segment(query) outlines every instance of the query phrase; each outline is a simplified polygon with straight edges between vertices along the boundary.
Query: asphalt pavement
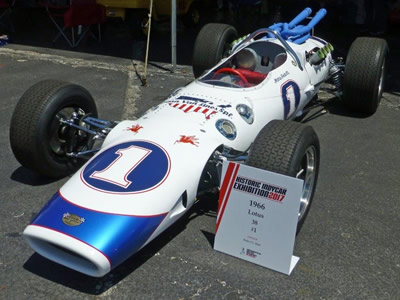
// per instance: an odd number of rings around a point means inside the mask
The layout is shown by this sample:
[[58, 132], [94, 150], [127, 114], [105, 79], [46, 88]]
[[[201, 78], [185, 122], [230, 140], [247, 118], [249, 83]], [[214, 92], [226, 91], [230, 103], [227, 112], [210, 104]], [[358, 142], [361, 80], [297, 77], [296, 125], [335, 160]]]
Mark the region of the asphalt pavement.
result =
[[[21, 236], [25, 227], [47, 201], [67, 179], [52, 181], [43, 178], [20, 166], [11, 152], [8, 133], [11, 116], [16, 103], [26, 89], [38, 81], [50, 78], [64, 80], [83, 85], [91, 92], [95, 99], [102, 118], [114, 120], [133, 119], [164, 99], [175, 89], [193, 80], [191, 66], [181, 65], [172, 73], [167, 70], [170, 66], [166, 62], [154, 61], [157, 65], [150, 65], [146, 87], [142, 86], [137, 74], [143, 72], [143, 63], [124, 57], [100, 55], [43, 47], [12, 44], [0, 48], [0, 148], [1, 171], [0, 190], [0, 299], [226, 299], [400, 299], [400, 224], [398, 215], [400, 211], [400, 99], [397, 68], [400, 64], [395, 50], [388, 85], [377, 113], [369, 117], [351, 114], [337, 99], [322, 107], [324, 113], [311, 118], [312, 112], [308, 121], [317, 132], [321, 145], [321, 162], [319, 179], [313, 205], [302, 229], [296, 239], [294, 254], [301, 258], [290, 277], [212, 250], [216, 220], [216, 197], [211, 195], [200, 199], [183, 219], [179, 221], [162, 235], [110, 273], [101, 278], [92, 278], [58, 265], [34, 253]], [[324, 100], [334, 97], [326, 94]]]

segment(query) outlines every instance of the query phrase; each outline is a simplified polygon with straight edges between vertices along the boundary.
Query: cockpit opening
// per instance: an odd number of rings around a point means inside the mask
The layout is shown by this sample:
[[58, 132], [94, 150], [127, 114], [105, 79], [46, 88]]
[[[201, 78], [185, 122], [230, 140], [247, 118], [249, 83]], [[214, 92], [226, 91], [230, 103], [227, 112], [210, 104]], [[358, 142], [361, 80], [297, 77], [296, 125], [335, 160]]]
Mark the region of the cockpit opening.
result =
[[277, 44], [267, 40], [258, 40], [243, 48], [237, 52], [220, 65], [216, 67], [210, 72], [200, 78], [200, 81], [209, 84], [237, 88], [244, 88], [253, 87], [261, 83], [267, 77], [268, 73], [282, 66], [287, 61], [287, 54], [284, 48]]

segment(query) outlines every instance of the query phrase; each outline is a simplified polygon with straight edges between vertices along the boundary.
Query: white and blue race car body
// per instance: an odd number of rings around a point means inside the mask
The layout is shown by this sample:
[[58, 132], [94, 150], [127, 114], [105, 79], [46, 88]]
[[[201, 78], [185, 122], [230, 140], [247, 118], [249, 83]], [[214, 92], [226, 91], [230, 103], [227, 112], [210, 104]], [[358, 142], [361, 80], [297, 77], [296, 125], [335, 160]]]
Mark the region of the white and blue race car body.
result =
[[[317, 93], [322, 82], [328, 78], [331, 65], [331, 54], [327, 53], [318, 64], [309, 64], [310, 56], [327, 45], [325, 41], [311, 36], [300, 42], [281, 38], [280, 33], [265, 29], [263, 38], [257, 38], [260, 33], [251, 35], [235, 47], [230, 55], [195, 81], [173, 93], [169, 98], [134, 121], [123, 121], [113, 128], [106, 138], [99, 152], [88, 161], [49, 201], [23, 233], [24, 237], [35, 251], [52, 260], [83, 273], [93, 276], [103, 276], [151, 241], [183, 215], [194, 203], [199, 187], [199, 183], [206, 165], [215, 151], [223, 145], [241, 153], [248, 149], [262, 128], [273, 119], [294, 119]], [[231, 68], [238, 53], [249, 48], [257, 55], [260, 65], [251, 72], [261, 73], [259, 81], [238, 82], [233, 74], [218, 71], [224, 68]]]

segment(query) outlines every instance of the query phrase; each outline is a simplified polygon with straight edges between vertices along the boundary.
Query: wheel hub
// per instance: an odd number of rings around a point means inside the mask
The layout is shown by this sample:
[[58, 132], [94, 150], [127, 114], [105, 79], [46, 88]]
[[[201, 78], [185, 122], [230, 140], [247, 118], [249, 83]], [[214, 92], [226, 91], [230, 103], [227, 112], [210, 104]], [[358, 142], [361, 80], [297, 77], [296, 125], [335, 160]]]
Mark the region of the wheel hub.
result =
[[50, 139], [49, 144], [52, 152], [58, 155], [65, 155], [65, 154], [76, 150], [85, 147], [86, 143], [86, 134], [81, 134], [79, 129], [76, 129], [65, 123], [66, 122], [73, 124], [78, 125], [81, 119], [86, 113], [80, 108], [72, 107], [66, 107], [57, 113], [55, 118], [52, 123], [50, 129]]

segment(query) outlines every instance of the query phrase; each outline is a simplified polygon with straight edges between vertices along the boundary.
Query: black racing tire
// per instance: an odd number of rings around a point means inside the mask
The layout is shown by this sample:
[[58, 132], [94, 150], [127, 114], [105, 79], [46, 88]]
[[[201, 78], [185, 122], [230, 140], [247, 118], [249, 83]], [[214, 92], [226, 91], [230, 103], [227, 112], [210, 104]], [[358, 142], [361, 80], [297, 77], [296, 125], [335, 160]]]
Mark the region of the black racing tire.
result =
[[192, 62], [194, 77], [199, 77], [204, 71], [209, 69], [218, 63], [226, 54], [230, 47], [230, 45], [238, 36], [236, 29], [230, 25], [215, 23], [208, 23], [200, 31], [195, 42]]
[[21, 165], [43, 176], [51, 178], [59, 178], [67, 176], [76, 171], [85, 161], [84, 159], [71, 158], [66, 155], [67, 152], [86, 150], [90, 148], [88, 135], [83, 132], [61, 124], [60, 119], [69, 119], [75, 111], [81, 116], [89, 114], [97, 118], [97, 110], [95, 102], [89, 92], [81, 86], [57, 80], [44, 80], [34, 85], [25, 92], [15, 107], [11, 120], [10, 131], [10, 142], [13, 153]]
[[343, 99], [347, 106], [353, 111], [367, 114], [371, 114], [375, 113], [379, 105], [382, 96], [386, 74], [386, 67], [388, 50], [388, 46], [385, 40], [377, 38], [361, 37], [353, 41], [347, 56], [344, 75], [343, 92]]
[[318, 137], [314, 130], [311, 126], [292, 121], [273, 120], [262, 129], [257, 136], [249, 152], [246, 162], [247, 165], [269, 171], [297, 178], [304, 180], [303, 189], [299, 213], [299, 217], [297, 227], [297, 233], [299, 232], [306, 218], [310, 208], [315, 191], [318, 177], [320, 156], [320, 146]]

